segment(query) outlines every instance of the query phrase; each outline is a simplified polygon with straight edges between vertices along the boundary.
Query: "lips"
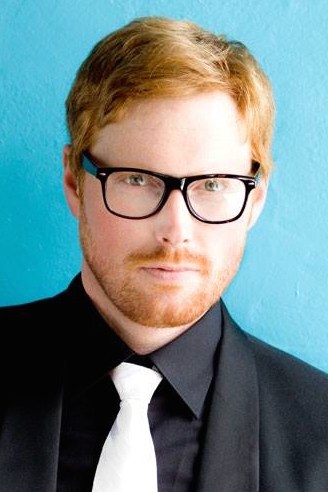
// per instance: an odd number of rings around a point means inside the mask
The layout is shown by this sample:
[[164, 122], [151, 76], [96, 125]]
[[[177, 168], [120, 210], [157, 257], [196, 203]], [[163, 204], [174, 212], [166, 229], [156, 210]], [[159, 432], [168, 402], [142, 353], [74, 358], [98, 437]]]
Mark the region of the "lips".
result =
[[200, 270], [194, 266], [186, 265], [182, 265], [152, 264], [150, 265], [145, 265], [141, 267], [141, 271], [152, 278], [156, 280], [160, 280], [162, 282], [185, 282], [192, 275], [194, 276]]
[[162, 273], [164, 275], [176, 275], [185, 276], [197, 273], [203, 276], [209, 276], [211, 269], [211, 265], [209, 260], [205, 256], [185, 251], [175, 251], [160, 250], [150, 253], [137, 253], [130, 254], [127, 260], [127, 265], [134, 270], [139, 269], [146, 272], [156, 274]]
[[145, 265], [141, 268], [150, 269], [151, 269], [175, 272], [176, 272], [197, 271], [199, 271], [199, 268], [193, 265], [178, 265], [164, 264], [158, 263], [160, 264], [154, 263], [156, 264]]

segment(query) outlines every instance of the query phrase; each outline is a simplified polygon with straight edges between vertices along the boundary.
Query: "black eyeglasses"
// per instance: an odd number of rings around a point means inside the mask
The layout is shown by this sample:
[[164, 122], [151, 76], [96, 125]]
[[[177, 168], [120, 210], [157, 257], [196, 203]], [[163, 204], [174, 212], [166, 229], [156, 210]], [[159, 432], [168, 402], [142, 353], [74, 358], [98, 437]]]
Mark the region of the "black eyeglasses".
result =
[[[253, 177], [230, 174], [206, 174], [179, 178], [138, 168], [126, 167], [100, 167], [92, 161], [92, 157], [84, 152], [82, 156], [82, 166], [86, 171], [100, 180], [101, 184], [104, 203], [108, 211], [117, 216], [128, 219], [143, 219], [153, 216], [163, 208], [172, 190], [181, 190], [187, 207], [191, 215], [202, 222], [213, 224], [220, 224], [234, 221], [241, 217], [245, 209], [249, 194], [258, 184], [260, 180], [260, 171]], [[259, 167], [259, 163], [255, 163]]]

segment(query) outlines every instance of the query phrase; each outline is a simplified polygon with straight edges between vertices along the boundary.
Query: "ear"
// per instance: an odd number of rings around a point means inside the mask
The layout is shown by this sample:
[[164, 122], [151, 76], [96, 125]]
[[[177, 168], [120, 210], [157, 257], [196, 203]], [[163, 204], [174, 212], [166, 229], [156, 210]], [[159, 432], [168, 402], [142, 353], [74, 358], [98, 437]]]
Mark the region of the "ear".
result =
[[72, 213], [78, 219], [80, 212], [80, 201], [79, 190], [77, 180], [73, 174], [70, 167], [71, 149], [71, 145], [65, 145], [63, 149], [63, 161], [64, 173], [63, 178], [64, 186], [64, 190], [67, 202]]
[[269, 181], [268, 177], [262, 177], [260, 182], [258, 186], [252, 191], [250, 195], [251, 201], [251, 209], [248, 221], [248, 230], [254, 226], [258, 219], [263, 209], [266, 199], [268, 189]]

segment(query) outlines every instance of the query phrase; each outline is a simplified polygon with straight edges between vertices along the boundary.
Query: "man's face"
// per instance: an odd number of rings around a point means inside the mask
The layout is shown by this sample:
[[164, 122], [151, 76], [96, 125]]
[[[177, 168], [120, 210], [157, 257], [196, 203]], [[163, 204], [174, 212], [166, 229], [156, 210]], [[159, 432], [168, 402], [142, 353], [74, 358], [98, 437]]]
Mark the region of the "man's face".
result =
[[[248, 229], [255, 221], [263, 205], [265, 193], [265, 183], [251, 192], [245, 212], [239, 220], [225, 224], [204, 224], [189, 214], [180, 190], [174, 190], [162, 210], [154, 216], [139, 220], [120, 218], [108, 212], [103, 203], [100, 182], [93, 176], [86, 174], [81, 202], [69, 170], [66, 165], [65, 174], [66, 193], [72, 211], [79, 219], [81, 244], [84, 258], [82, 269], [83, 282], [88, 292], [105, 316], [111, 319], [111, 312], [124, 314], [123, 318], [142, 325], [157, 327], [173, 327], [190, 325], [202, 316], [220, 297], [236, 273], [243, 254]], [[244, 126], [230, 96], [220, 92], [213, 92], [180, 99], [159, 99], [137, 102], [131, 106], [122, 121], [107, 125], [99, 134], [89, 153], [103, 166], [135, 167], [179, 177], [210, 173], [251, 174], [251, 153]]]

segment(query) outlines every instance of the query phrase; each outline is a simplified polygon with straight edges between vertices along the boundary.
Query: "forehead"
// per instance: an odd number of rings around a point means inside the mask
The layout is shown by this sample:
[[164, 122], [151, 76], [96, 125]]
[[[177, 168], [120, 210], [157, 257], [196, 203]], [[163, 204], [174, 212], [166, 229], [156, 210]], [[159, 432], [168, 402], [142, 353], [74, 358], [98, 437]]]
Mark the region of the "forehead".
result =
[[178, 174], [189, 171], [193, 173], [212, 172], [231, 172], [231, 169], [217, 169], [221, 165], [231, 166], [243, 163], [247, 165], [250, 158], [250, 149], [246, 136], [245, 125], [231, 97], [221, 91], [211, 93], [199, 94], [186, 98], [167, 98], [138, 101], [132, 104], [128, 109], [122, 120], [108, 125], [99, 132], [91, 151], [99, 159], [106, 164], [142, 166], [161, 172]]

